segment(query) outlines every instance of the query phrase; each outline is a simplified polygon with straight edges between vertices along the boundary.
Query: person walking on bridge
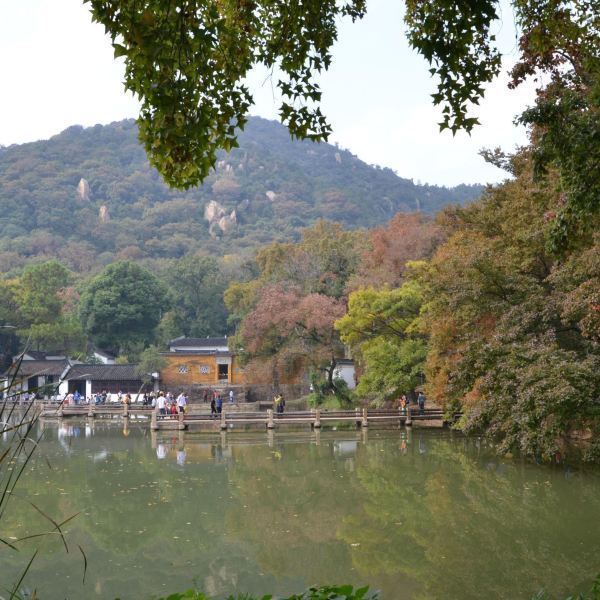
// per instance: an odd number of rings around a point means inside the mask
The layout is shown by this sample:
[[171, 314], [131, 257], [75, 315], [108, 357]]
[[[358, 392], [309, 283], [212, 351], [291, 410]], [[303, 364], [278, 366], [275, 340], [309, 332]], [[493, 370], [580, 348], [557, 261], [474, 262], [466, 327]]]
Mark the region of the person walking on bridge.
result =
[[165, 416], [166, 414], [166, 399], [163, 393], [164, 392], [160, 392], [158, 397], [157, 400], [157, 406], [159, 414]]
[[417, 398], [417, 402], [419, 407], [420, 413], [420, 414], [424, 414], [425, 405], [426, 399], [424, 393], [420, 391]]
[[183, 413], [185, 411], [185, 407], [187, 404], [186, 395], [182, 392], [178, 395], [177, 400], [177, 406], [179, 413]]
[[406, 413], [406, 408], [407, 404], [406, 395], [404, 394], [403, 393], [399, 400], [399, 407], [402, 413]]

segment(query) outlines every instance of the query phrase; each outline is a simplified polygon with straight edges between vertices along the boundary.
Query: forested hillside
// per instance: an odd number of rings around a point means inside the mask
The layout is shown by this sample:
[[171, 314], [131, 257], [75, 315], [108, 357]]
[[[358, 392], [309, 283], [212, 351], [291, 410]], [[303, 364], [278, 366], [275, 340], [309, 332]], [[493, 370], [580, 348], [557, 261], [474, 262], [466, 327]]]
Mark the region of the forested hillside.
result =
[[137, 140], [137, 127], [132, 120], [88, 128], [74, 126], [48, 140], [0, 149], [0, 272], [17, 271], [28, 261], [56, 257], [76, 272], [85, 273], [119, 259], [133, 259], [153, 267], [154, 262], [202, 250], [218, 255], [233, 254], [275, 240], [298, 240], [300, 229], [322, 218], [341, 222], [346, 228], [371, 227], [386, 222], [398, 211], [436, 212], [444, 205], [472, 200], [480, 194], [482, 186], [461, 186], [454, 188], [415, 185], [412, 181], [400, 178], [390, 170], [367, 165], [349, 152], [328, 144], [291, 141], [287, 129], [275, 122], [253, 117], [240, 137], [240, 147], [220, 157], [215, 170], [202, 186], [185, 191], [170, 190], [151, 166]]

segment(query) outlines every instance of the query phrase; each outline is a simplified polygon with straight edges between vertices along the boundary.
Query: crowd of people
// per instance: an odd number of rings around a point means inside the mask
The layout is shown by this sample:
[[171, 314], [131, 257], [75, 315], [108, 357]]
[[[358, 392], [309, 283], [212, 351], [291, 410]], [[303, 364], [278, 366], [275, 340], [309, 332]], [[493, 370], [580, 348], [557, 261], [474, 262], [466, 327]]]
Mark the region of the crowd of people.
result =
[[188, 404], [188, 396], [182, 390], [176, 398], [171, 392], [164, 393], [163, 391], [159, 391], [157, 397], [153, 392], [149, 396], [149, 403], [153, 408], [155, 407], [160, 415], [165, 416], [168, 414], [175, 415], [179, 413], [184, 413]]
[[[103, 405], [109, 403], [130, 404], [139, 402], [144, 406], [158, 407], [160, 414], [174, 414], [184, 411], [189, 402], [189, 396], [182, 390], [176, 398], [172, 392], [161, 391], [137, 394], [124, 393], [120, 391], [115, 394], [104, 390], [85, 397], [77, 390], [64, 395], [56, 394], [49, 399], [54, 402], [60, 402], [66, 405], [76, 405], [88, 404]], [[210, 402], [211, 414], [216, 416], [222, 412], [224, 400], [220, 392], [209, 389], [203, 392], [202, 398], [204, 403]], [[229, 390], [228, 394], [229, 404], [235, 404], [235, 391]], [[32, 400], [35, 395], [31, 394]], [[23, 396], [28, 397], [27, 393]], [[160, 412], [164, 409], [164, 413]]]
[[[182, 391], [175, 397], [173, 393], [160, 391], [132, 395], [124, 392], [111, 393], [105, 390], [97, 392], [86, 398], [77, 390], [64, 396], [58, 394], [51, 397], [52, 401], [61, 402], [67, 405], [93, 404], [98, 405], [109, 403], [131, 404], [139, 401], [144, 406], [150, 406], [158, 409], [159, 414], [164, 415], [186, 412], [189, 401], [188, 395]], [[210, 412], [212, 417], [217, 417], [223, 412], [224, 398], [220, 391], [205, 389], [202, 394], [202, 403], [210, 403]], [[285, 410], [286, 403], [283, 394], [278, 394], [273, 397], [273, 408], [276, 413], [282, 414]], [[403, 393], [397, 400], [397, 405], [402, 411], [406, 411], [411, 404], [410, 397]], [[421, 390], [417, 395], [415, 403], [422, 415], [424, 413], [426, 401], [425, 394]], [[236, 401], [234, 392], [231, 388], [227, 395], [229, 404], [233, 405]], [[23, 400], [33, 400], [36, 395], [25, 392], [21, 395]]]
[[[159, 415], [176, 414], [180, 412], [185, 412], [189, 401], [187, 394], [182, 392], [175, 398], [171, 392], [165, 393], [161, 391], [157, 395], [150, 393], [148, 402], [153, 407], [157, 407]], [[220, 392], [212, 390], [205, 390], [203, 394], [203, 402], [206, 403], [210, 402], [211, 417], [216, 418], [223, 412], [224, 399]], [[229, 404], [231, 405], [235, 404], [235, 394], [233, 390], [229, 390], [228, 394]]]

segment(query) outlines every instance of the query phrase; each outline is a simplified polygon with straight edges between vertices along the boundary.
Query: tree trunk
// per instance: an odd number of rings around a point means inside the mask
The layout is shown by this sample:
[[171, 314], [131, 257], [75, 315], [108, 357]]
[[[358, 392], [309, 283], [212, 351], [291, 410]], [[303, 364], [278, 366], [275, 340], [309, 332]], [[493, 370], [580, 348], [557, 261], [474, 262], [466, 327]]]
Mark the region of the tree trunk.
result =
[[327, 373], [328, 388], [335, 393], [337, 391], [335, 385], [333, 381], [334, 372], [337, 365], [336, 359], [332, 355], [331, 359], [330, 364], [328, 369], [326, 369]]

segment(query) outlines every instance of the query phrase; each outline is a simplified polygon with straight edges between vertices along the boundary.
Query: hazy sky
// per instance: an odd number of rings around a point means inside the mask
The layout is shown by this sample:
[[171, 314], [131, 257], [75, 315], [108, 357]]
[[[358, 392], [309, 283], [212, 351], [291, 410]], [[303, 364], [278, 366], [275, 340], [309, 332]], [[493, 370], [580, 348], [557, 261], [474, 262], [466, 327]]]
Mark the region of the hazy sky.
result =
[[[526, 141], [525, 131], [512, 125], [513, 117], [533, 100], [533, 87], [526, 87], [515, 92], [506, 89], [506, 75], [491, 86], [479, 112], [482, 125], [470, 136], [438, 132], [439, 110], [432, 107], [430, 96], [436, 86], [429, 76], [427, 63], [409, 48], [404, 36], [401, 1], [397, 0], [370, 0], [367, 15], [362, 22], [342, 25], [330, 72], [322, 77], [324, 111], [333, 125], [334, 133], [332, 139], [367, 162], [392, 168], [401, 176], [428, 183], [449, 184], [498, 181], [506, 176], [503, 172], [485, 163], [478, 155], [479, 148], [500, 146], [507, 150]], [[6, 145], [47, 138], [74, 124], [87, 126], [136, 116], [138, 103], [122, 86], [123, 64], [114, 60], [111, 46], [102, 26], [91, 23], [88, 8], [79, 0], [0, 0], [0, 144]], [[257, 102], [251, 113], [277, 119], [278, 102], [266, 73], [256, 72], [249, 80]], [[515, 59], [515, 35], [509, 6], [496, 29], [507, 68]]]

